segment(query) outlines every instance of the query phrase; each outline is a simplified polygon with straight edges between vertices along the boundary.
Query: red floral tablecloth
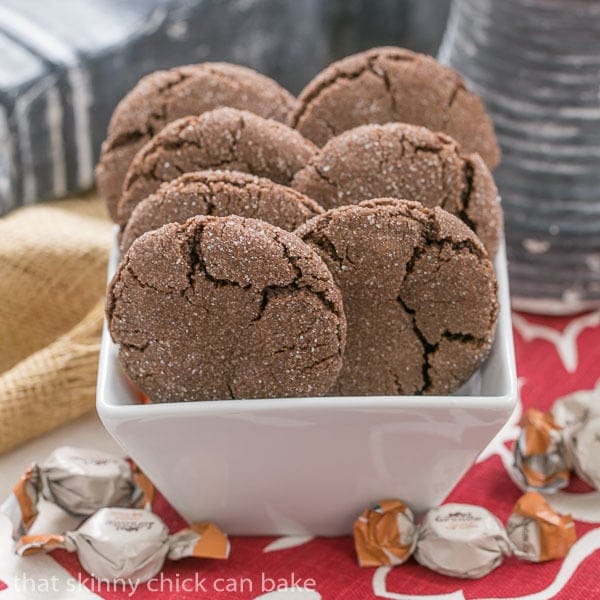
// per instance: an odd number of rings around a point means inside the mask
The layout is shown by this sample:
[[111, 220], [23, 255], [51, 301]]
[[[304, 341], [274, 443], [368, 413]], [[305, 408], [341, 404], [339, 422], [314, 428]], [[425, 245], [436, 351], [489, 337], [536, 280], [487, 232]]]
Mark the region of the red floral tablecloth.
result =
[[[413, 561], [396, 568], [361, 569], [357, 566], [351, 537], [333, 538], [284, 537], [278, 538], [233, 538], [229, 561], [195, 561], [191, 559], [167, 564], [161, 578], [135, 589], [99, 584], [82, 571], [75, 555], [56, 550], [51, 557], [32, 557], [26, 566], [32, 579], [52, 576], [54, 566], [61, 581], [47, 592], [55, 597], [98, 598], [196, 598], [293, 599], [444, 598], [450, 599], [513, 598], [536, 600], [551, 598], [575, 599], [600, 597], [600, 494], [576, 479], [567, 490], [548, 498], [560, 512], [570, 512], [576, 520], [578, 540], [565, 560], [541, 564], [524, 563], [511, 558], [487, 577], [474, 581], [453, 579], [430, 572]], [[521, 402], [510, 421], [451, 493], [447, 500], [483, 505], [505, 522], [514, 503], [521, 493], [510, 473], [512, 443], [518, 432], [517, 424], [523, 408], [534, 407], [547, 410], [556, 398], [578, 390], [590, 390], [600, 386], [600, 310], [570, 318], [555, 318], [513, 314]], [[174, 532], [185, 523], [160, 496], [155, 508]], [[26, 582], [21, 582], [21, 590], [12, 590], [0, 567], [0, 600], [26, 597]], [[43, 597], [44, 590], [30, 583], [31, 590]]]

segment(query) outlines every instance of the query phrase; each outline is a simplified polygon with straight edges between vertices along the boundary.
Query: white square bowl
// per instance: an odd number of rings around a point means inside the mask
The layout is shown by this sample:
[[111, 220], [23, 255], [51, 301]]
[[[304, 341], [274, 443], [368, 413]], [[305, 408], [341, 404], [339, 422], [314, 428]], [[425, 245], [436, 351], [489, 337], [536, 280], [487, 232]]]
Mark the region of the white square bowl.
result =
[[[118, 365], [118, 348], [111, 340], [105, 324], [101, 346], [97, 392], [97, 410], [104, 425], [128, 455], [136, 461], [174, 507], [189, 522], [211, 519], [232, 535], [282, 535], [289, 534], [338, 535], [350, 533], [354, 518], [366, 507], [382, 497], [401, 498], [419, 512], [440, 503], [508, 419], [516, 404], [517, 390], [505, 250], [502, 245], [494, 262], [499, 285], [500, 312], [494, 344], [486, 363], [457, 394], [450, 396], [393, 396], [292, 398], [155, 404], [140, 404]], [[110, 257], [109, 276], [115, 271], [119, 259], [116, 242]]]

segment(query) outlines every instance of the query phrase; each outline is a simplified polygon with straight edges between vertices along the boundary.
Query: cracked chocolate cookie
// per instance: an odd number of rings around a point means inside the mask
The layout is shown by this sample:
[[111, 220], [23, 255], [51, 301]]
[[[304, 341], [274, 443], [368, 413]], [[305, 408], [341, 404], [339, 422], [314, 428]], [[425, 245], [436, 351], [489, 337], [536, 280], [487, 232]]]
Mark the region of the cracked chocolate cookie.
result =
[[211, 168], [241, 171], [268, 178], [277, 183], [289, 185], [295, 173], [304, 166], [317, 149], [313, 144], [296, 131], [278, 122], [262, 118], [252, 113], [229, 108], [220, 108], [196, 116], [186, 117], [170, 123], [138, 152], [129, 167], [118, 208], [118, 221], [123, 227], [138, 203], [157, 189], [162, 182], [169, 181], [187, 172]]
[[297, 230], [296, 234], [317, 250], [328, 266], [342, 294], [348, 327], [348, 335], [342, 370], [330, 393], [342, 395], [449, 394], [467, 380], [483, 362], [491, 347], [498, 310], [495, 273], [486, 252], [478, 238], [462, 221], [438, 207], [429, 209], [416, 202], [387, 199], [377, 199], [331, 210], [310, 220]]
[[123, 233], [121, 241], [121, 252], [124, 253], [136, 239], [144, 233], [171, 222], [182, 223], [191, 217], [198, 215], [226, 216], [233, 215], [250, 218], [260, 219], [290, 232], [312, 217], [325, 212], [318, 204], [303, 194], [289, 187], [277, 184], [268, 179], [236, 171], [207, 170], [187, 173], [174, 180], [162, 184], [156, 192], [143, 200], [136, 206]]
[[128, 166], [138, 150], [168, 123], [188, 115], [198, 115], [209, 110], [225, 106], [247, 110], [260, 116], [283, 122], [288, 120], [294, 106], [295, 98], [275, 81], [249, 68], [226, 63], [202, 63], [155, 72], [143, 78], [118, 104], [109, 123], [107, 138], [103, 144], [96, 175], [99, 192], [107, 203], [111, 217], [117, 221], [117, 207]]
[[493, 178], [488, 168], [477, 154], [465, 155], [458, 144], [445, 134], [433, 132], [423, 127], [401, 123], [389, 123], [384, 125], [366, 125], [349, 130], [328, 141], [322, 149], [309, 160], [308, 164], [295, 175], [292, 186], [317, 201], [326, 209], [381, 197], [405, 198], [419, 202], [428, 207], [440, 206], [460, 218], [476, 232], [491, 256], [495, 255], [503, 229], [502, 211]]
[[107, 317], [111, 336], [118, 345], [120, 362], [133, 381], [155, 402], [244, 398], [314, 396], [325, 394], [339, 374], [345, 342], [346, 324], [341, 297], [329, 271], [317, 253], [293, 234], [262, 221], [234, 216], [225, 217], [197, 216], [182, 224], [168, 224], [137, 239], [124, 257], [109, 287], [107, 299]]
[[489, 167], [493, 168], [499, 163], [500, 155], [492, 123], [479, 97], [466, 89], [464, 81], [456, 71], [439, 63], [431, 57], [395, 47], [381, 47], [352, 55], [330, 65], [315, 77], [302, 91], [290, 123], [306, 137], [322, 147], [329, 139], [347, 130], [364, 124], [397, 121], [411, 123], [449, 134], [460, 143], [467, 153], [478, 152]]

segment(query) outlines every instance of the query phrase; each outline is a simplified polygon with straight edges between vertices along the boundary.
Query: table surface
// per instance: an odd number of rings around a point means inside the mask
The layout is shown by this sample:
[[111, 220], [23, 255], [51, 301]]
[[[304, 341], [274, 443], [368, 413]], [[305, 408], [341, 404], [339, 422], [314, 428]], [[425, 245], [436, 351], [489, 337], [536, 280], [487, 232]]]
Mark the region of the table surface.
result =
[[[140, 599], [229, 598], [272, 600], [365, 600], [369, 598], [464, 600], [491, 598], [513, 598], [521, 600], [569, 599], [599, 596], [597, 574], [600, 569], [600, 495], [575, 477], [568, 488], [547, 498], [557, 510], [573, 514], [579, 539], [565, 560], [538, 564], [522, 562], [510, 556], [490, 575], [478, 580], [451, 579], [426, 570], [412, 559], [403, 566], [362, 569], [357, 566], [351, 537], [327, 538], [297, 537], [263, 538], [233, 538], [231, 555], [228, 561], [167, 561], [164, 567], [162, 588], [143, 584], [138, 590], [98, 584], [83, 571], [75, 555], [63, 551], [23, 558], [13, 556], [7, 520], [0, 519], [0, 600], [20, 600], [28, 598], [110, 598], [114, 600], [131, 597]], [[600, 403], [600, 310], [570, 318], [514, 314], [513, 318], [521, 400], [515, 414], [448, 497], [447, 501], [477, 504], [491, 511], [505, 522], [521, 492], [512, 472], [512, 445], [519, 431], [518, 421], [523, 410], [532, 406], [547, 411], [555, 399], [578, 390], [591, 390]], [[92, 414], [0, 457], [0, 492], [6, 493], [31, 460], [41, 460], [59, 445], [83, 446], [119, 453], [119, 448], [104, 430], [97, 417]], [[32, 532], [59, 532], [77, 527], [77, 521], [45, 502]], [[174, 532], [186, 525], [159, 493], [153, 508]]]

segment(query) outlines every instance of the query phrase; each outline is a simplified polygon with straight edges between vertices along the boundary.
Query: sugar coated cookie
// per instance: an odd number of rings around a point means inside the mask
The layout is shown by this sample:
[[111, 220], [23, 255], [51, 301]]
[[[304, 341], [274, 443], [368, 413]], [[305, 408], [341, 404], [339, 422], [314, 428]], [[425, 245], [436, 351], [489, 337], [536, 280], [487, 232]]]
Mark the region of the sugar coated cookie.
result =
[[487, 356], [492, 342], [498, 309], [495, 274], [486, 252], [478, 238], [462, 221], [438, 207], [428, 209], [415, 202], [386, 199], [378, 199], [331, 210], [308, 221], [296, 231], [297, 235], [319, 252], [327, 264], [341, 292], [348, 325], [348, 336], [342, 371], [331, 393], [347, 395], [428, 394], [450, 394], [473, 374]]
[[226, 63], [202, 63], [194, 65], [176, 67], [167, 71], [158, 71], [144, 77], [118, 104], [109, 123], [107, 138], [103, 144], [97, 171], [97, 183], [100, 195], [106, 200], [112, 220], [117, 220], [117, 207], [126, 173], [130, 163], [139, 149], [169, 122], [190, 115], [198, 115], [209, 110], [224, 106], [248, 110], [263, 117], [285, 122], [290, 116], [296, 99], [275, 81], [249, 68]]
[[445, 132], [458, 141], [467, 153], [478, 152], [489, 167], [494, 168], [500, 160], [500, 151], [496, 140], [492, 123], [479, 97], [466, 89], [463, 78], [454, 70], [439, 63], [432, 57], [395, 47], [379, 47], [349, 56], [328, 66], [313, 79], [299, 95], [297, 108], [290, 121], [303, 135], [319, 145], [324, 145], [328, 139], [348, 129], [368, 123], [405, 122], [425, 126], [432, 130]]
[[262, 221], [234, 216], [225, 217], [197, 216], [182, 224], [168, 224], [137, 239], [126, 254], [109, 287], [107, 302], [107, 317], [112, 338], [119, 346], [119, 358], [124, 369], [141, 390], [155, 402], [224, 399], [314, 396], [325, 395], [339, 374], [345, 344], [346, 324], [341, 297], [329, 271], [317, 253], [293, 234]]
[[125, 225], [136, 205], [157, 189], [162, 182], [169, 181], [187, 172], [211, 168], [241, 171], [264, 177], [285, 185], [289, 184], [297, 171], [304, 166], [317, 148], [296, 131], [278, 122], [260, 117], [250, 112], [227, 108], [221, 108], [195, 116], [185, 117], [171, 123], [139, 150], [129, 167], [118, 207], [118, 220], [121, 225]]
[[155, 193], [146, 198], [136, 206], [123, 233], [121, 241], [121, 250], [123, 254], [137, 238], [147, 231], [154, 230], [165, 224], [173, 222], [182, 223], [193, 216], [200, 215], [226, 216], [233, 215], [263, 220], [291, 232], [310, 218], [325, 211], [316, 202], [297, 191], [267, 179], [236, 171], [209, 170], [187, 173], [169, 182], [163, 183]]
[[386, 197], [404, 198], [417, 201], [428, 207], [440, 206], [463, 220], [477, 233], [492, 258], [503, 234], [503, 217], [496, 186], [488, 168], [477, 154], [465, 155], [458, 144], [447, 135], [433, 132], [423, 127], [402, 123], [388, 123], [384, 125], [365, 125], [347, 131], [329, 140], [321, 150], [311, 158], [308, 164], [295, 175], [292, 186], [314, 199], [325, 208], [357, 203], [371, 198]]

